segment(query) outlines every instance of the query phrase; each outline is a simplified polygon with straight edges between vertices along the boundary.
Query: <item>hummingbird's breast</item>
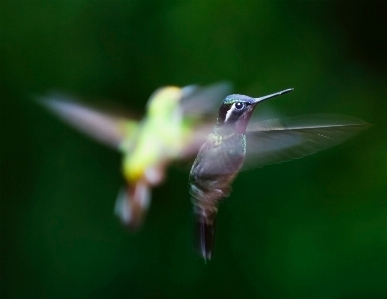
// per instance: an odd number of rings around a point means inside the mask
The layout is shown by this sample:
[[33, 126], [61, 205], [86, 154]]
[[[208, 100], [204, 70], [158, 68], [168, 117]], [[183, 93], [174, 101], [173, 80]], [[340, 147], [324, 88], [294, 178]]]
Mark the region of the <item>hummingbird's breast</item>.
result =
[[230, 136], [226, 136], [211, 134], [207, 141], [202, 147], [192, 167], [190, 175], [190, 192], [193, 200], [204, 203], [209, 201], [214, 203], [228, 196], [230, 191], [230, 185], [234, 179], [244, 162], [246, 151], [246, 139], [244, 134], [234, 134]]
[[146, 172], [153, 169], [163, 169], [168, 162], [177, 157], [181, 150], [182, 146], [181, 141], [183, 133], [181, 115], [176, 110], [176, 113], [172, 113], [167, 117], [163, 115], [157, 115], [143, 121], [143, 122], [136, 137], [133, 141], [134, 146], [132, 146], [125, 156], [123, 165], [125, 178], [130, 182], [135, 182], [146, 175]]

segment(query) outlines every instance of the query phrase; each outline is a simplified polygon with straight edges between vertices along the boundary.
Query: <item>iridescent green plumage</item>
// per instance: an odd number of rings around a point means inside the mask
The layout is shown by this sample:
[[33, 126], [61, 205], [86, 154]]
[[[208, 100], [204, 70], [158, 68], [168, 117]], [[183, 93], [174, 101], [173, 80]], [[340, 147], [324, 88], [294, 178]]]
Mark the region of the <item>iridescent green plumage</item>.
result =
[[65, 121], [81, 131], [121, 152], [123, 156], [122, 170], [127, 183], [126, 187], [120, 192], [115, 205], [115, 213], [128, 228], [135, 229], [141, 225], [150, 203], [151, 188], [161, 183], [164, 179], [167, 166], [173, 161], [186, 159], [196, 154], [208, 131], [208, 127], [205, 122], [208, 116], [214, 114], [216, 103], [229, 92], [231, 86], [227, 83], [219, 83], [207, 87], [189, 86], [182, 88], [170, 86], [158, 89], [150, 98], [147, 105], [147, 113], [141, 121], [137, 121], [105, 112], [83, 105], [68, 97], [58, 94], [52, 94], [42, 99], [42, 103]]

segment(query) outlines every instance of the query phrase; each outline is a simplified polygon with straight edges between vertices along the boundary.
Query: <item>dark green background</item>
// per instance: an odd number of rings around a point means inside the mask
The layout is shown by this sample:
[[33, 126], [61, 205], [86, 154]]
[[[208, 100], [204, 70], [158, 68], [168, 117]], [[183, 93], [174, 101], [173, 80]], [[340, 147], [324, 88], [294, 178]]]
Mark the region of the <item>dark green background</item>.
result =
[[[172, 1], [0, 0], [1, 41], [0, 106], [1, 118], [1, 278], [0, 282], [1, 298], [342, 298], [387, 298], [387, 191], [386, 2], [287, 2], [235, 1]], [[32, 96], [55, 89], [73, 93], [92, 101], [115, 103], [141, 113], [150, 94], [161, 85], [207, 84], [226, 79], [235, 83], [235, 92], [259, 96], [293, 86], [296, 91], [266, 104], [283, 116], [312, 113], [338, 113], [360, 118], [374, 124], [372, 128], [342, 145], [303, 159], [241, 173], [235, 182], [231, 198], [222, 204], [219, 216], [215, 259], [206, 265], [193, 253], [191, 243], [191, 209], [187, 189], [187, 171], [174, 167], [170, 167], [166, 183], [154, 190], [154, 198], [147, 222], [140, 233], [132, 235], [123, 230], [112, 212], [114, 201], [123, 180], [120, 173], [120, 156], [64, 125], [32, 101]]]

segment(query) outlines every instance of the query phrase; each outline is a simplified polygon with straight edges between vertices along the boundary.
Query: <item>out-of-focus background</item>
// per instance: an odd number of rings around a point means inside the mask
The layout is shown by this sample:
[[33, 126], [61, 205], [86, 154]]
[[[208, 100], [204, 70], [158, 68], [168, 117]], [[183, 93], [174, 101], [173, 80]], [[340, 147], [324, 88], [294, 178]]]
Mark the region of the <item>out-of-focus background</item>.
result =
[[[0, 286], [1, 298], [240, 298], [387, 298], [387, 119], [386, 2], [329, 1], [325, 2], [206, 1], [68, 0], [15, 1], [4, 0], [0, 4], [1, 43], [0, 68], [1, 172], [1, 268]], [[154, 190], [153, 201], [145, 226], [138, 234], [128, 234], [111, 212], [118, 190], [123, 183], [120, 171], [120, 156], [65, 125], [32, 101], [33, 96], [52, 90], [62, 90], [99, 103], [116, 104], [141, 114], [150, 95], [156, 88], [165, 85], [207, 84], [226, 79], [233, 82], [236, 93], [260, 96], [293, 86], [295, 92], [266, 103], [280, 116], [314, 113], [335, 113], [353, 116], [375, 124], [370, 129], [342, 145], [299, 160], [241, 173], [233, 185], [232, 196], [220, 208], [215, 259], [206, 264], [193, 252], [191, 242], [192, 214], [187, 188], [188, 173], [184, 168], [170, 167], [166, 183]]]

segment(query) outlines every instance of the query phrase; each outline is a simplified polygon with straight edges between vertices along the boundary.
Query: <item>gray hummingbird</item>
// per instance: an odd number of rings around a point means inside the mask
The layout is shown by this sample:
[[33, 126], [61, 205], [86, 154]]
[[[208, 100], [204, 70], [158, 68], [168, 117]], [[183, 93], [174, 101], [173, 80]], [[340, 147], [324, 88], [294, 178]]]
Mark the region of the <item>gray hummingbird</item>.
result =
[[236, 94], [227, 96], [223, 101], [219, 109], [217, 123], [212, 133], [207, 136], [207, 141], [202, 145], [192, 166], [189, 178], [190, 193], [196, 219], [196, 234], [197, 250], [205, 260], [210, 260], [213, 253], [215, 230], [215, 224], [219, 203], [230, 194], [232, 183], [240, 171], [250, 167], [258, 167], [268, 164], [277, 163], [309, 155], [326, 148], [337, 144], [351, 137], [357, 133], [367, 128], [369, 124], [361, 120], [345, 116], [333, 115], [313, 115], [289, 118], [283, 120], [273, 119], [259, 122], [249, 125], [249, 121], [256, 106], [263, 101], [289, 92], [294, 89], [290, 88], [273, 94], [257, 98]]

